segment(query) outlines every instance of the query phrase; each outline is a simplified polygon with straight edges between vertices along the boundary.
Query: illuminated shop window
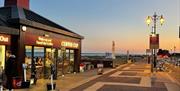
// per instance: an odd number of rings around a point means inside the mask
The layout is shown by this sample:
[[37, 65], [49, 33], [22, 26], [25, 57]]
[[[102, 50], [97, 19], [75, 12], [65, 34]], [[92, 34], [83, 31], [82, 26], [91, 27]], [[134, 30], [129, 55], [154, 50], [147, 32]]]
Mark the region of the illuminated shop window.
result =
[[4, 70], [5, 60], [5, 45], [0, 45], [0, 66], [3, 67]]

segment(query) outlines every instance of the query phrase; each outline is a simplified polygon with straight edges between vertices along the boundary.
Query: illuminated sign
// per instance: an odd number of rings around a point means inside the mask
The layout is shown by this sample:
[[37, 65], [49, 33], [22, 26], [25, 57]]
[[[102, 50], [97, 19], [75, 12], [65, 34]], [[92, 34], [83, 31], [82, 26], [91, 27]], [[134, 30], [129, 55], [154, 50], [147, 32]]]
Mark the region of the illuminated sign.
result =
[[4, 36], [0, 35], [0, 42], [9, 42], [9, 38]]
[[61, 46], [66, 47], [74, 48], [78, 48], [79, 44], [74, 42], [72, 42], [62, 41], [61, 44]]
[[38, 37], [38, 40], [36, 40], [36, 44], [41, 45], [49, 46], [53, 46], [52, 39], [43, 37]]

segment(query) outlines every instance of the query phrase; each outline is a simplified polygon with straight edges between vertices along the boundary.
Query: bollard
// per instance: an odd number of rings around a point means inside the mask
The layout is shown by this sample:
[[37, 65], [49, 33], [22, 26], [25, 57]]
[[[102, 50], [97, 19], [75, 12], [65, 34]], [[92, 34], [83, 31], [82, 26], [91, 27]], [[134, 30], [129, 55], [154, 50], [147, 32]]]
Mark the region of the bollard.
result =
[[48, 91], [52, 91], [56, 89], [56, 84], [57, 83], [53, 82], [53, 77], [55, 70], [54, 66], [55, 65], [51, 64], [51, 83], [47, 83], [47, 89]]
[[26, 72], [27, 64], [22, 64], [24, 72], [24, 80], [21, 84], [21, 87], [24, 88], [29, 88], [30, 84], [30, 81], [26, 79]]
[[51, 74], [51, 86], [52, 90], [54, 90], [53, 79], [53, 74]]
[[22, 64], [24, 71], [24, 82], [26, 82], [26, 71], [27, 65], [26, 64]]

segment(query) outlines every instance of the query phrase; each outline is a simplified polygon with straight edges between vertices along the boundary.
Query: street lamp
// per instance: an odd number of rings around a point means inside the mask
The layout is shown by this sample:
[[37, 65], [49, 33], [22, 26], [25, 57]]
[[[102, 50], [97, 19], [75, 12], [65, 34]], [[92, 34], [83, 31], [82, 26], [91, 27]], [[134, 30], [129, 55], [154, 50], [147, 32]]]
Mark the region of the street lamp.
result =
[[[153, 22], [152, 29], [153, 27], [151, 34], [152, 37], [156, 37], [155, 36], [157, 37], [156, 30], [157, 25], [157, 21], [158, 19], [161, 25], [162, 26], [164, 22], [164, 18], [163, 15], [159, 16], [156, 14], [156, 11], [153, 16], [149, 16], [146, 18], [146, 22], [148, 26], [150, 25], [153, 20]], [[151, 69], [152, 67], [151, 71], [153, 71], [153, 66], [155, 69], [156, 65], [156, 49], [159, 49], [159, 43], [156, 44], [158, 45], [155, 47], [149, 48], [152, 49], [153, 60], [153, 64], [151, 61], [151, 67], [152, 65]], [[157, 38], [157, 41], [159, 42], [159, 38]]]
[[146, 20], [146, 22], [148, 25], [149, 26], [151, 22], [151, 17], [149, 15]]
[[157, 25], [156, 24], [157, 20], [160, 20], [161, 27], [162, 26], [165, 20], [164, 19], [163, 15], [159, 16], [156, 14], [156, 11], [153, 16], [149, 16], [146, 18], [146, 22], [148, 26], [150, 25], [153, 20], [154, 24], [153, 27], [154, 31], [153, 34], [156, 34], [156, 27]]
[[164, 22], [164, 19], [162, 14], [160, 17], [160, 21], [161, 27]]

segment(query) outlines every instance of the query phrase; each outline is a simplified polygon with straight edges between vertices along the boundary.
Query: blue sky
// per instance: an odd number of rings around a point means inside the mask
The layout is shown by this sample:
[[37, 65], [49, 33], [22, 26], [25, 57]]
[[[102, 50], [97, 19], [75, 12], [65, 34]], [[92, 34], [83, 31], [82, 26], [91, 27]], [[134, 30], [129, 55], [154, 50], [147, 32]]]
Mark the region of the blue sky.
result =
[[[158, 32], [160, 35], [160, 47], [164, 49], [170, 49], [175, 45], [179, 51], [180, 49], [180, 41], [178, 38], [178, 27], [180, 20], [180, 0], [30, 0], [30, 9], [49, 19], [53, 20], [53, 21], [70, 29], [73, 31], [78, 33], [84, 36], [85, 38], [83, 41], [82, 52], [111, 52], [111, 46], [113, 39], [116, 44], [116, 52], [121, 53], [126, 53], [127, 49], [132, 53], [144, 53], [147, 48], [149, 44], [148, 35], [150, 34], [151, 28], [145, 24], [145, 20], [148, 15], [153, 15], [155, 11], [159, 15], [163, 14], [165, 18], [165, 23], [162, 27], [158, 27]], [[0, 0], [0, 5], [3, 6], [3, 0]]]

